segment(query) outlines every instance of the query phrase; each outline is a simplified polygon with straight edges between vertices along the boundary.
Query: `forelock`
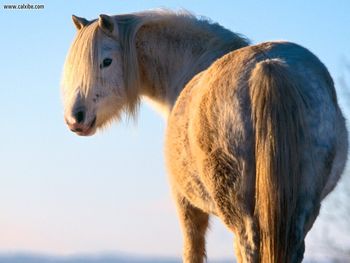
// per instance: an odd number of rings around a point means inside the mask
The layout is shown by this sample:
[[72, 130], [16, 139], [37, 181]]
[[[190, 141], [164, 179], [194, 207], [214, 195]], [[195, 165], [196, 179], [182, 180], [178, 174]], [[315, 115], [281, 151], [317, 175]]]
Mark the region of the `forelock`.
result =
[[80, 92], [84, 95], [87, 96], [89, 92], [89, 88], [97, 84], [101, 80], [100, 76], [99, 63], [101, 54], [100, 53], [101, 51], [99, 38], [103, 35], [98, 28], [98, 22], [94, 22], [82, 28], [78, 33], [70, 48], [65, 62], [63, 74], [63, 82], [62, 84], [64, 88], [64, 92], [73, 93]]

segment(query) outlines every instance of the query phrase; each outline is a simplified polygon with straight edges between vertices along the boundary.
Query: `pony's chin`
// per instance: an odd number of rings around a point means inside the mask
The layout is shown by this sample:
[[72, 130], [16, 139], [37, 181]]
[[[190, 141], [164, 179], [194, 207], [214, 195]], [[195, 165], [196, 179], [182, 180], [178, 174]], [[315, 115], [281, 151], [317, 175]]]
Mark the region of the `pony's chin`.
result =
[[95, 134], [97, 129], [96, 127], [92, 127], [84, 131], [75, 132], [77, 135], [82, 136], [91, 136]]

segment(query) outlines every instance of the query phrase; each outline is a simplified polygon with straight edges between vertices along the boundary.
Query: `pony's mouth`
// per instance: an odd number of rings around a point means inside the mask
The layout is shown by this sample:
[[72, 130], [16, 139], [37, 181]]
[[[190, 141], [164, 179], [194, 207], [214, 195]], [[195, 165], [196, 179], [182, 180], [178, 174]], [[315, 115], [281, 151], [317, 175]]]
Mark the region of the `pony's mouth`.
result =
[[93, 135], [96, 131], [96, 116], [91, 122], [89, 125], [75, 125], [72, 127], [70, 127], [70, 130], [80, 136], [89, 136]]

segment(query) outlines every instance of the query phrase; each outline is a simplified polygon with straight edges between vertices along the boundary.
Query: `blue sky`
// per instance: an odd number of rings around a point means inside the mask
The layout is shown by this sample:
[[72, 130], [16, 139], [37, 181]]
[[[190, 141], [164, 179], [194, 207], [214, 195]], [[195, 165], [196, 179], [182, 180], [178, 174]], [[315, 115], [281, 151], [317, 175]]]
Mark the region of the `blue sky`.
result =
[[[64, 59], [75, 32], [70, 15], [75, 14], [90, 19], [95, 18], [101, 13], [113, 14], [133, 12], [157, 7], [184, 8], [197, 14], [206, 16], [232, 30], [246, 35], [254, 43], [270, 40], [283, 39], [296, 42], [310, 49], [325, 63], [336, 81], [342, 75], [345, 58], [350, 59], [350, 1], [289, 1], [282, 4], [278, 1], [208, 1], [204, 0], [164, 1], [145, 0], [133, 1], [36, 1], [29, 4], [45, 4], [44, 10], [3, 10], [3, 4], [19, 4], [23, 2], [8, 0], [0, 0], [0, 55], [1, 100], [0, 107], [1, 119], [0, 142], [0, 251], [29, 251], [58, 254], [111, 252], [118, 251], [138, 254], [180, 256], [181, 250], [181, 237], [174, 209], [172, 205], [163, 160], [162, 149], [165, 122], [147, 106], [142, 106], [137, 125], [123, 122], [93, 137], [85, 138], [76, 136], [65, 127], [59, 87]], [[209, 255], [215, 257], [232, 256], [232, 246], [231, 235], [215, 220], [209, 236]]]

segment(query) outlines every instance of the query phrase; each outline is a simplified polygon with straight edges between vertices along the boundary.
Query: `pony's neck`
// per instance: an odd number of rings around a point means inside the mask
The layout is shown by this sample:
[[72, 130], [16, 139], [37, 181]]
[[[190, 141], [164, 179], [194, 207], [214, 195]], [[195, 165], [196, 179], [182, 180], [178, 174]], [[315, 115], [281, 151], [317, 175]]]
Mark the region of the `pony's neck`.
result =
[[[173, 18], [163, 23], [152, 23], [142, 26], [136, 34], [136, 50], [139, 64], [141, 89], [140, 94], [152, 102], [162, 110], [165, 115], [169, 113], [180, 93], [188, 81], [192, 79], [196, 74], [210, 66], [216, 59], [233, 50], [248, 45], [246, 40], [216, 24], [211, 24], [207, 21], [198, 20], [192, 17], [177, 17], [177, 20]], [[181, 19], [186, 21], [178, 21]]]

